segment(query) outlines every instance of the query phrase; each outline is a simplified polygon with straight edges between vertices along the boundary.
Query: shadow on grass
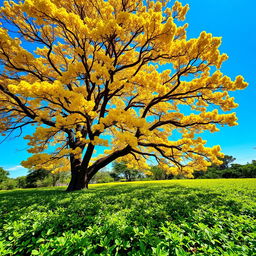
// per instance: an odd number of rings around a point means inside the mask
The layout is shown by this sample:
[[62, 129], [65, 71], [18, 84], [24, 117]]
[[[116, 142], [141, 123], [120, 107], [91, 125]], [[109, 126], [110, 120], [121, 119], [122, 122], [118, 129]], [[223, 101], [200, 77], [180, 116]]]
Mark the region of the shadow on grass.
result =
[[104, 185], [90, 188], [89, 190], [77, 191], [69, 193], [65, 192], [65, 188], [29, 189], [9, 191], [0, 193], [0, 212], [7, 215], [11, 213], [13, 219], [17, 219], [29, 210], [35, 210], [41, 207], [41, 211], [54, 211], [60, 208], [64, 208], [68, 212], [87, 212], [87, 216], [91, 212], [94, 216], [101, 210], [108, 209], [111, 213], [111, 209], [133, 209], [134, 211], [143, 213], [142, 211], [151, 207], [156, 207], [163, 209], [167, 215], [173, 215], [175, 211], [178, 216], [189, 217], [192, 211], [202, 206], [206, 207], [227, 209], [234, 214], [239, 215], [242, 205], [234, 200], [225, 200], [224, 195], [210, 190], [199, 188], [190, 188], [177, 184], [160, 184], [154, 183], [138, 184], [128, 183], [130, 184], [112, 185]]
[[[162, 228], [167, 227], [171, 222], [171, 231], [175, 227], [178, 241], [188, 232], [194, 235], [194, 225], [200, 222], [210, 228], [214, 226], [219, 228], [219, 222], [222, 218], [223, 228], [225, 228], [225, 216], [239, 216], [243, 207], [241, 203], [217, 191], [200, 188], [186, 187], [178, 184], [156, 183], [146, 183], [142, 184], [128, 183], [129, 184], [95, 186], [87, 190], [67, 193], [64, 188], [15, 190], [0, 193], [0, 231], [0, 240], [6, 241], [6, 248], [11, 248], [13, 255], [30, 255], [33, 248], [41, 248], [42, 255], [105, 255], [101, 253], [108, 250], [109, 255], [113, 255], [111, 250], [117, 250], [119, 243], [121, 255], [126, 255], [130, 250], [133, 255], [152, 255], [152, 247], [156, 248], [160, 242], [170, 236], [169, 230], [165, 235]], [[80, 253], [85, 245], [89, 248], [85, 254]], [[177, 245], [175, 241], [170, 250], [175, 250]], [[208, 242], [202, 235], [201, 240], [210, 244], [211, 238]], [[233, 223], [233, 219], [229, 219], [229, 226]], [[180, 229], [183, 224], [184, 230]], [[198, 234], [203, 234], [200, 230]], [[177, 255], [173, 253], [167, 255]], [[67, 252], [69, 249], [74, 251]], [[75, 253], [76, 249], [80, 251]], [[132, 253], [139, 252], [139, 254]]]

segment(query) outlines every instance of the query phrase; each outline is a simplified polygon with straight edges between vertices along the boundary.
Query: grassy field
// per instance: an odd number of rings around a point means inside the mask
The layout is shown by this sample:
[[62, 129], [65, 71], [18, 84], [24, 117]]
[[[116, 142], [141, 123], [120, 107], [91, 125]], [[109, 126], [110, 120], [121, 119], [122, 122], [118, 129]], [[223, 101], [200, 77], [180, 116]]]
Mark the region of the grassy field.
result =
[[251, 256], [256, 255], [256, 194], [256, 179], [229, 179], [227, 180], [179, 180], [148, 182], [115, 183], [104, 185], [91, 185], [89, 190], [69, 193], [64, 192], [64, 188], [32, 189], [8, 191], [0, 191], [0, 255], [43, 255], [47, 256], [110, 255], [156, 255], [160, 256], [169, 255], [216, 255]]

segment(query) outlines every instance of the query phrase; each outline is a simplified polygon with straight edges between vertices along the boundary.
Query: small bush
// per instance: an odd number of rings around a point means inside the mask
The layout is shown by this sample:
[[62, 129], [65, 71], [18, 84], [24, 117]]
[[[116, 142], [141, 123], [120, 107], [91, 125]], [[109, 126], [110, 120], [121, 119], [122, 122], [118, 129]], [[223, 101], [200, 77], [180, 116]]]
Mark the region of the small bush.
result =
[[114, 180], [114, 178], [110, 176], [110, 173], [105, 171], [99, 171], [93, 178], [91, 182], [92, 183], [106, 183], [113, 182]]
[[9, 190], [13, 189], [17, 187], [17, 181], [14, 179], [8, 179], [4, 180], [4, 181], [0, 183], [0, 190]]
[[43, 180], [37, 180], [36, 183], [36, 187], [49, 187], [53, 186], [53, 178], [50, 176], [45, 177]]

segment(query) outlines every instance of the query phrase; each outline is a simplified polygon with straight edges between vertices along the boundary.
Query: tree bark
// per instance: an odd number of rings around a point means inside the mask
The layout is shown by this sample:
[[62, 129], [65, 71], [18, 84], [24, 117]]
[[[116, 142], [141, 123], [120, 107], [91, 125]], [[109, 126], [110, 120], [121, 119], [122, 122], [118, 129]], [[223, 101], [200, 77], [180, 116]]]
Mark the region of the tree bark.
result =
[[87, 188], [88, 190], [88, 185], [90, 181], [90, 179], [87, 174], [86, 170], [85, 170], [73, 169], [75, 170], [71, 170], [71, 179], [66, 191], [69, 192], [79, 190], [83, 190], [81, 189]]
[[81, 161], [77, 159], [72, 158], [71, 161], [71, 179], [66, 191], [69, 192], [79, 190], [81, 190], [85, 188], [88, 188], [88, 185], [90, 180], [88, 176], [88, 170], [86, 169], [81, 168]]
[[85, 161], [82, 161], [71, 156], [70, 160], [71, 166], [71, 180], [66, 191], [69, 192], [79, 190], [86, 188], [88, 188], [88, 185], [93, 176], [102, 168], [119, 157], [123, 156], [127, 154], [128, 154], [131, 149], [129, 145], [124, 148], [124, 149], [114, 152], [108, 156], [98, 160], [91, 166], [85, 165]]

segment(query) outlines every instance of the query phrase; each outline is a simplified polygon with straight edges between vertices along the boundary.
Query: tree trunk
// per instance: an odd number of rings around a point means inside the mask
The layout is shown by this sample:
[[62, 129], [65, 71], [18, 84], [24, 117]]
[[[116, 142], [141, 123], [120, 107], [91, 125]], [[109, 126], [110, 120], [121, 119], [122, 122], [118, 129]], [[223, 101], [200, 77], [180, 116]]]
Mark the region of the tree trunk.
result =
[[66, 190], [68, 192], [79, 190], [86, 188], [88, 188], [88, 184], [90, 180], [88, 179], [87, 172], [88, 170], [81, 168], [81, 160], [79, 159], [74, 158], [74, 157], [72, 154], [70, 158], [71, 172], [71, 179], [68, 186]]
[[80, 190], [86, 188], [88, 188], [88, 185], [90, 180], [85, 169], [84, 171], [78, 169], [74, 169], [72, 170], [71, 171], [71, 180], [66, 191], [70, 192], [73, 191]]
[[[88, 165], [88, 161], [81, 161], [80, 159], [76, 159], [73, 155], [70, 156], [71, 172], [71, 180], [66, 191], [70, 192], [73, 191], [80, 190], [86, 188], [88, 188], [88, 185], [93, 176], [102, 168], [119, 157], [123, 156], [127, 154], [128, 154], [132, 147], [128, 146], [123, 149], [115, 152], [111, 154], [107, 157], [103, 157], [103, 158], [96, 161], [93, 165], [88, 168], [86, 168]], [[85, 168], [83, 167], [86, 166]]]

